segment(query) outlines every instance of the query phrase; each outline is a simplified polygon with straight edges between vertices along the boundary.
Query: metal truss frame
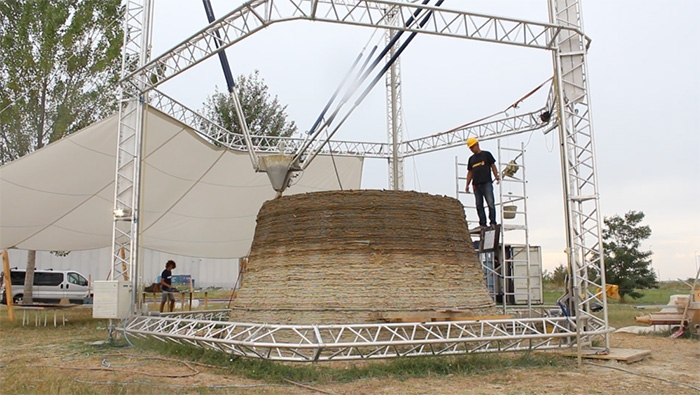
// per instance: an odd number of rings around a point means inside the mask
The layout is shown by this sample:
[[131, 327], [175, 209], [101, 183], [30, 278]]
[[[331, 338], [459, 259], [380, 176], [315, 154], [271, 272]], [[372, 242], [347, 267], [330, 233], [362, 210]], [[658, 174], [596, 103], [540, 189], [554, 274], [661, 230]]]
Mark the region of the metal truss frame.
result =
[[[145, 94], [141, 93], [141, 85], [122, 85], [119, 102], [119, 118], [116, 162], [112, 256], [112, 265], [109, 277], [112, 280], [132, 281], [132, 285], [136, 290], [138, 278], [136, 267], [138, 261], [139, 207], [141, 180], [141, 167], [143, 139], [143, 126], [145, 106]], [[126, 4], [124, 24], [124, 37], [121, 75], [125, 76], [147, 63], [150, 40], [153, 5], [151, 0], [129, 0]]]
[[[391, 154], [389, 157], [388, 172], [388, 183], [390, 189], [397, 190], [404, 190], [404, 158], [400, 151], [400, 145], [403, 140], [403, 114], [400, 58], [399, 56], [391, 66], [385, 77], [385, 89], [387, 112], [387, 139]], [[390, 29], [385, 31], [385, 42], [388, 46], [392, 39], [399, 31], [394, 29]], [[396, 53], [396, 48], [392, 46], [386, 57], [385, 62], [389, 63]], [[389, 22], [395, 24], [398, 20], [396, 12], [392, 10], [389, 15]]]
[[[555, 67], [555, 86], [557, 90], [557, 114], [559, 125], [563, 189], [567, 231], [567, 247], [568, 261], [571, 273], [571, 283], [569, 287], [569, 297], [577, 316], [588, 320], [589, 325], [606, 329], [608, 325], [604, 259], [595, 155], [586, 58], [587, 43], [581, 36], [568, 31], [563, 31], [556, 37], [556, 47], [552, 53]], [[550, 18], [552, 22], [564, 26], [582, 27], [580, 0], [550, 0]], [[600, 316], [593, 314], [590, 304], [601, 300], [604, 310]], [[609, 337], [605, 336], [606, 347], [609, 347]]]
[[[244, 135], [230, 131], [208, 119], [194, 110], [190, 109], [176, 100], [155, 89], [149, 95], [150, 101], [149, 105], [191, 127], [201, 136], [215, 144], [220, 144], [231, 150], [240, 151], [248, 151]], [[346, 141], [331, 141], [321, 150], [322, 154], [341, 156], [359, 156], [369, 158], [385, 158], [390, 156], [388, 143], [381, 143]], [[304, 143], [304, 139], [292, 137], [268, 136], [259, 136], [251, 135], [252, 143], [257, 153], [289, 153], [294, 151]], [[319, 142], [315, 143], [319, 145], [323, 143]]]
[[[545, 317], [517, 319], [485, 320], [408, 323], [319, 325], [284, 325], [241, 323], [226, 321], [195, 319], [186, 314], [163, 317], [138, 316], [131, 319], [122, 328], [128, 335], [174, 342], [228, 353], [240, 356], [270, 360], [302, 362], [365, 360], [396, 357], [426, 356], [513, 351], [525, 351], [568, 348], [572, 346], [576, 333], [576, 323], [571, 318], [561, 317], [551, 318]], [[598, 328], [599, 334], [603, 335], [604, 329]]]
[[[117, 161], [115, 180], [115, 210], [112, 279], [128, 279], [130, 273], [136, 289], [138, 274], [138, 230], [144, 107], [155, 87], [252, 34], [274, 23], [295, 20], [319, 21], [406, 31], [544, 49], [552, 52], [555, 72], [553, 104], [560, 136], [569, 264], [572, 269], [572, 282], [568, 291], [572, 301], [570, 317], [423, 323], [336, 325], [278, 325], [238, 323], [206, 320], [132, 315], [124, 324], [125, 333], [194, 344], [235, 354], [277, 360], [304, 361], [366, 359], [421, 355], [445, 355], [473, 352], [544, 349], [570, 345], [574, 338], [578, 347], [598, 337], [609, 337], [596, 172], [586, 61], [586, 51], [590, 41], [582, 32], [579, 0], [550, 0], [550, 23], [538, 23], [425, 6], [418, 6], [431, 12], [428, 24], [405, 26], [416, 7], [415, 3], [385, 0], [252, 0], [213, 23], [166, 53], [147, 63], [150, 34], [151, 0], [128, 0], [127, 5]], [[400, 154], [408, 156], [458, 145], [472, 135], [486, 139], [544, 127], [548, 122], [540, 118], [540, 111], [402, 143]], [[230, 137], [233, 145], [238, 144], [234, 137], [173, 102], [161, 106], [192, 122], [198, 131], [205, 124], [203, 135], [217, 142]], [[335, 154], [387, 157], [391, 152], [385, 144], [339, 142], [329, 150]], [[597, 297], [602, 300], [605, 309], [599, 316], [590, 311], [590, 302]], [[261, 138], [254, 145], [260, 149], [282, 146]], [[398, 24], [391, 23], [387, 17], [389, 8], [396, 13]], [[594, 286], [604, 291], [595, 293]]]
[[[464, 145], [469, 137], [476, 137], [483, 141], [537, 130], [547, 127], [553, 128], [557, 125], [541, 119], [541, 114], [548, 110], [543, 108], [536, 111], [495, 120], [473, 124], [451, 131], [401, 142], [397, 146], [398, 158], [403, 158]], [[149, 105], [167, 114], [193, 128], [206, 139], [236, 151], [247, 151], [244, 135], [228, 130], [156, 89], [149, 94]], [[382, 143], [330, 140], [320, 153], [327, 155], [346, 156], [355, 156], [386, 159], [392, 157], [392, 147], [387, 143]], [[291, 153], [303, 144], [303, 139], [292, 137], [266, 136], [251, 136], [255, 150], [259, 153]]]
[[[190, 68], [241, 40], [270, 25], [284, 21], [301, 20], [317, 21], [389, 29], [492, 42], [550, 50], [555, 49], [556, 38], [563, 32], [589, 41], [575, 24], [551, 24], [491, 16], [420, 4], [421, 9], [432, 11], [429, 22], [423, 25], [413, 24], [405, 25], [413, 16], [416, 6], [413, 2], [405, 2], [385, 0], [254, 0], [246, 3], [219, 19], [186, 40], [122, 79], [142, 91], [149, 90]], [[399, 23], [395, 23], [388, 16], [389, 8]], [[150, 78], [156, 74], [159, 78]]]
[[517, 115], [507, 117], [488, 122], [483, 122], [462, 127], [455, 130], [402, 142], [401, 147], [403, 156], [407, 157], [454, 147], [465, 145], [468, 137], [475, 137], [481, 140], [488, 140], [532, 131], [544, 128], [549, 125], [549, 121], [543, 121], [540, 115], [548, 109], [544, 108], [533, 112]]

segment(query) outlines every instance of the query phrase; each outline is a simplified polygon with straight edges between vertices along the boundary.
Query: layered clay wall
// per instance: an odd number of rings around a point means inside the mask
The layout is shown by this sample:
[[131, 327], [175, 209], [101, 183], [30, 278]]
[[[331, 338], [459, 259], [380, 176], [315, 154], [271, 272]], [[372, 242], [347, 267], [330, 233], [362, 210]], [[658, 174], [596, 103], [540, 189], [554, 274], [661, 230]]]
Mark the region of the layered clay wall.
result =
[[446, 309], [464, 311], [468, 314], [478, 316], [494, 314], [495, 308], [484, 284], [484, 275], [469, 236], [462, 205], [457, 199], [406, 191], [335, 191], [286, 196], [265, 203], [259, 212], [253, 244], [240, 289], [234, 302], [233, 321], [309, 324], [330, 323], [358, 323], [371, 321], [384, 312], [422, 312]]

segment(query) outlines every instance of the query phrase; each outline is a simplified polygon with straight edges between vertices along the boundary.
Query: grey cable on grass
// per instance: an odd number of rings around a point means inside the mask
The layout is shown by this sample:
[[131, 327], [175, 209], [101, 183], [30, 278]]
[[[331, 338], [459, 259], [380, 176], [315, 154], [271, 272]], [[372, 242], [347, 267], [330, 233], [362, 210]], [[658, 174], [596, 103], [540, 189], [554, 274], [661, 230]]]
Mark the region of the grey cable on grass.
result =
[[700, 387], [685, 383], [673, 380], [663, 378], [643, 373], [640, 373], [618, 367], [614, 366], [602, 365], [590, 362], [584, 362], [587, 364], [593, 366], [607, 368], [621, 371], [627, 373], [640, 376], [658, 380], [690, 388], [700, 392]]
[[289, 387], [289, 384], [238, 384], [206, 385], [190, 385], [170, 384], [147, 382], [141, 382], [137, 381], [133, 382], [120, 382], [108, 381], [106, 382], [82, 380], [75, 378], [73, 380], [80, 383], [102, 385], [142, 385], [166, 387], [189, 388], [195, 389], [200, 388], [214, 389], [219, 388], [249, 388], [271, 386]]

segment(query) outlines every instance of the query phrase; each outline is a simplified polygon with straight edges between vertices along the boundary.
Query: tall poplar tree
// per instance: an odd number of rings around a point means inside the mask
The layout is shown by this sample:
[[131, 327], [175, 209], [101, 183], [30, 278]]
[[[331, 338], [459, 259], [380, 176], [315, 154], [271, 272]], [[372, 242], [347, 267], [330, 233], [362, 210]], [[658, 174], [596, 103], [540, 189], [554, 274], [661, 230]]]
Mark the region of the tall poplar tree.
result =
[[[123, 11], [120, 0], [1, 0], [0, 5], [0, 164], [7, 163], [44, 146], [86, 126], [116, 111], [116, 84], [119, 75], [122, 40], [121, 22]], [[24, 301], [31, 304], [35, 252], [30, 250], [25, 281]]]

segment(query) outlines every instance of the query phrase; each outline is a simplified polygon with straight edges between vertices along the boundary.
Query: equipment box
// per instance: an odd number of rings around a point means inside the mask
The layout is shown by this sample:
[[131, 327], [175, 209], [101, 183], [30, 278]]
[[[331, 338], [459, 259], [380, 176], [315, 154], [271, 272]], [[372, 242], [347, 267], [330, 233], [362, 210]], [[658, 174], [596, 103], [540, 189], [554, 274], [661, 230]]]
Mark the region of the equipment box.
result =
[[108, 319], [124, 319], [128, 317], [129, 311], [132, 301], [132, 284], [128, 281], [93, 281], [94, 296], [93, 309], [93, 318]]

